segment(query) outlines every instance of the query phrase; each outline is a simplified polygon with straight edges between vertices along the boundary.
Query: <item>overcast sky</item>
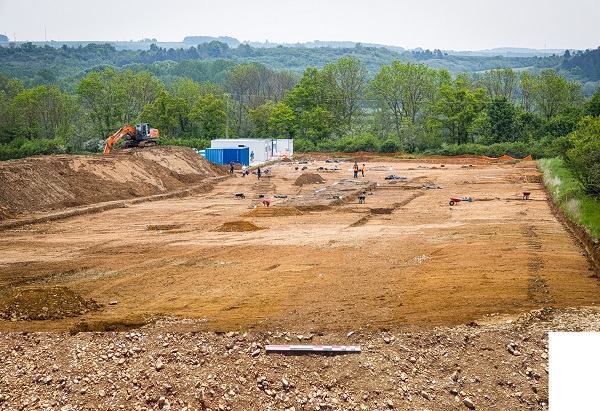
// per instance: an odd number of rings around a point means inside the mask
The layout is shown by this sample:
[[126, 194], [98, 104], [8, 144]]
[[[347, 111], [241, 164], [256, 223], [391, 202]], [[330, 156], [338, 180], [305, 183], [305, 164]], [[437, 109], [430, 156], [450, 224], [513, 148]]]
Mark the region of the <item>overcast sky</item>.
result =
[[230, 36], [242, 41], [289, 43], [320, 41], [348, 41], [414, 48], [452, 50], [480, 50], [501, 47], [521, 47], [541, 49], [594, 49], [600, 46], [600, 0], [358, 0], [212, 0], [132, 0], [0, 0], [0, 33], [18, 41], [124, 41], [154, 38], [163, 42], [180, 42], [186, 36]]

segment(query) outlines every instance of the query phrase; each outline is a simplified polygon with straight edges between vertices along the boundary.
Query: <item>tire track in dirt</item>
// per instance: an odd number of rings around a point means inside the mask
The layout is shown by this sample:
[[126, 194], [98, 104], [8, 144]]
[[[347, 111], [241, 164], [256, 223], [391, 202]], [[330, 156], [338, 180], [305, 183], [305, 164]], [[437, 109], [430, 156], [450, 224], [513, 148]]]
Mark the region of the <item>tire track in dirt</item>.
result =
[[538, 254], [542, 247], [542, 243], [537, 233], [535, 226], [529, 225], [522, 228], [522, 234], [531, 255], [528, 259], [527, 268], [530, 277], [528, 285], [528, 300], [534, 303], [550, 304], [555, 302], [554, 298], [550, 295], [550, 291], [546, 281], [539, 273], [545, 268], [545, 262]]

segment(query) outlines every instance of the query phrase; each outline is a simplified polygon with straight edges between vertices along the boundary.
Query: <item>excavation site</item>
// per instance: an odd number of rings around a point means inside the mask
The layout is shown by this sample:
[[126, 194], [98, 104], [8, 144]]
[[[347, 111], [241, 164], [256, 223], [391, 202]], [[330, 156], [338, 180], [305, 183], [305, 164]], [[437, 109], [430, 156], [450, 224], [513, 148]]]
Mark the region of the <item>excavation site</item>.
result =
[[[554, 331], [599, 331], [598, 247], [556, 209], [534, 160], [488, 160], [477, 157], [414, 157], [309, 153], [262, 165], [262, 176], [211, 163], [188, 147], [159, 146], [115, 150], [103, 156], [65, 155], [43, 156], [0, 162], [0, 409], [103, 410], [107, 409], [246, 410], [548, 410], [548, 333]], [[354, 178], [353, 163], [365, 168]]]

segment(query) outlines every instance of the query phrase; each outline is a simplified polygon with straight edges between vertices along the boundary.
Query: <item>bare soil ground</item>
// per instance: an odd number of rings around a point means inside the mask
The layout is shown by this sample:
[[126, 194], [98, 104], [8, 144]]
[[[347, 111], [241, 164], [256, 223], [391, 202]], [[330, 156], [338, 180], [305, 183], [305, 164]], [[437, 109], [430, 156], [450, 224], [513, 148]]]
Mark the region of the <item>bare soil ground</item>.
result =
[[[272, 164], [262, 177], [231, 175], [185, 148], [157, 147], [143, 150], [117, 150], [107, 157], [51, 156], [0, 163], [0, 332], [0, 409], [106, 409], [122, 405], [127, 409], [368, 409], [546, 409], [548, 402], [548, 331], [597, 331], [598, 272], [586, 250], [554, 213], [534, 162], [491, 163], [475, 158], [434, 158], [407, 160], [358, 156], [356, 160], [367, 165], [366, 177], [352, 178], [352, 161], [307, 154], [297, 161]], [[265, 355], [264, 346], [268, 344], [361, 344], [363, 353], [343, 356]], [[464, 199], [450, 207], [450, 198]]]

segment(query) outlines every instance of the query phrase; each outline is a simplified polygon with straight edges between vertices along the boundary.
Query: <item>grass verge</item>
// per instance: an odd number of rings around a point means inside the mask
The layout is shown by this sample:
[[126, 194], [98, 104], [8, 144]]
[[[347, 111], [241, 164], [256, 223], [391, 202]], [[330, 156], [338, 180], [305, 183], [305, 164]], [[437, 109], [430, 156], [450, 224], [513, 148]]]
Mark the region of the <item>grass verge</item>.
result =
[[599, 199], [591, 197], [582, 190], [581, 186], [569, 170], [564, 165], [563, 160], [556, 158], [549, 159], [541, 159], [537, 165], [542, 172], [544, 182], [552, 194], [554, 201], [565, 213], [571, 220], [584, 227], [597, 242], [600, 237], [600, 203]]

